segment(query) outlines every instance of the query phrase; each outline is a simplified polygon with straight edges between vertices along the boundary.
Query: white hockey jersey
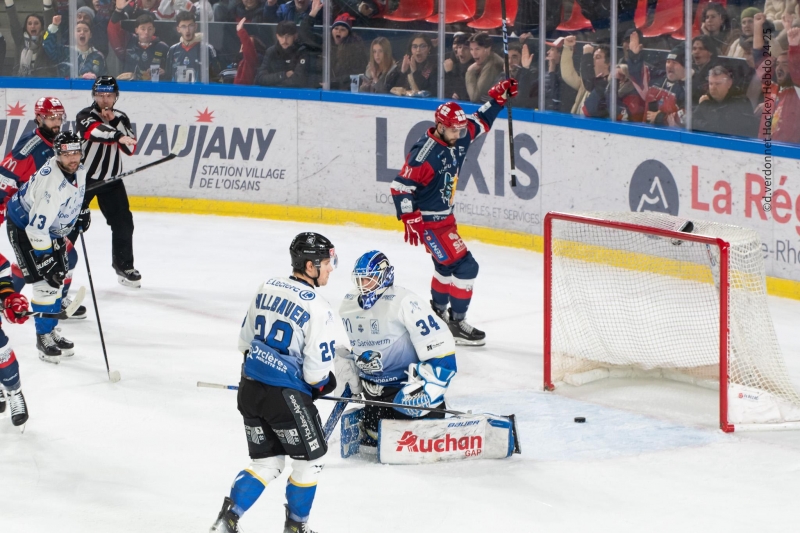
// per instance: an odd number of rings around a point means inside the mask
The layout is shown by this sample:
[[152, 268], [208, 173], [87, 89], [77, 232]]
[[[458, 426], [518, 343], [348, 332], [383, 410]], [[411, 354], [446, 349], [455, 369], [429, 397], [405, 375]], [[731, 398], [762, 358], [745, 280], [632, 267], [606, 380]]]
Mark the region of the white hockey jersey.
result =
[[249, 351], [244, 363], [244, 372], [246, 376], [270, 385], [291, 388], [310, 393], [311, 386], [325, 380], [334, 369], [334, 357], [337, 350], [349, 352], [348, 340], [339, 317], [324, 298], [317, 294], [312, 286], [296, 279], [279, 277], [270, 279], [262, 284], [252, 302], [241, 329], [238, 346], [241, 352]]
[[359, 293], [355, 289], [346, 295], [339, 311], [353, 351], [361, 379], [385, 386], [399, 386], [408, 379], [405, 373], [411, 363], [422, 362], [439, 363], [455, 371], [455, 343], [448, 327], [429, 306], [428, 302], [405, 288], [394, 285], [389, 287], [369, 310], [362, 309], [358, 302]]
[[64, 237], [70, 233], [80, 213], [85, 194], [86, 176], [83, 165], [79, 166], [76, 175], [75, 183], [68, 182], [53, 156], [13, 195], [7, 206], [8, 219], [19, 228], [24, 228], [34, 250], [47, 250], [51, 247], [53, 238]]

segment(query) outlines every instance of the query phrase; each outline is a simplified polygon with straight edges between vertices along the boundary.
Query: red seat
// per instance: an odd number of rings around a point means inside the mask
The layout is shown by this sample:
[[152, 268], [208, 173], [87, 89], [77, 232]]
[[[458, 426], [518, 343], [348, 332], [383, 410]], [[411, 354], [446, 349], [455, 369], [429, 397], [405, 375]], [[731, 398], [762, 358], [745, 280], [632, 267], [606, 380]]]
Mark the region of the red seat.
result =
[[432, 14], [434, 10], [434, 0], [403, 0], [399, 2], [399, 8], [390, 14], [384, 15], [384, 19], [392, 21], [405, 22], [415, 21], [424, 19]]
[[637, 6], [635, 11], [634, 18], [635, 27], [640, 30], [647, 25], [647, 0], [638, 0]]
[[[483, 13], [478, 19], [468, 23], [467, 25], [472, 28], [484, 30], [493, 29], [502, 26], [501, 5], [500, 0], [487, 0]], [[506, 18], [508, 23], [512, 25], [517, 15], [518, 7], [518, 0], [506, 0]]]
[[568, 20], [564, 21], [563, 13], [564, 9], [562, 3], [562, 21], [556, 29], [560, 31], [570, 32], [588, 30], [594, 30], [592, 23], [582, 14], [581, 8], [577, 0], [573, 0], [572, 12]]
[[652, 24], [641, 31], [644, 38], [655, 37], [675, 32], [683, 26], [683, 0], [658, 0]]
[[[706, 6], [711, 0], [700, 0], [695, 12], [693, 25], [692, 38], [699, 36], [701, 33], [702, 17], [702, 13]], [[679, 40], [685, 40], [685, 27], [682, 25], [680, 30], [672, 34], [672, 37]], [[714, 0], [726, 7], [727, 0]]]
[[[469, 20], [475, 17], [477, 10], [477, 0], [445, 0], [445, 23], [450, 24], [462, 22]], [[427, 22], [438, 23], [439, 18], [438, 14], [434, 14], [426, 19]]]

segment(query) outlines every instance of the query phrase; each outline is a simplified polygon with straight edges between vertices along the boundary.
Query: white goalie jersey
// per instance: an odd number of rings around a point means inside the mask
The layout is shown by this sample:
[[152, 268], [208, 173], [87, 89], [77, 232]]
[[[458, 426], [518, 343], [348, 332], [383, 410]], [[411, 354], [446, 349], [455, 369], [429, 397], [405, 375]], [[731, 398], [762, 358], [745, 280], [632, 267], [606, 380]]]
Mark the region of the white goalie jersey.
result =
[[454, 368], [455, 343], [448, 327], [429, 306], [428, 302], [407, 289], [394, 285], [389, 287], [369, 310], [362, 309], [358, 301], [359, 293], [354, 290], [347, 294], [339, 310], [354, 355], [360, 378], [382, 386], [399, 387], [407, 380], [406, 371], [411, 363], [430, 362], [435, 364], [436, 360], [451, 359]]

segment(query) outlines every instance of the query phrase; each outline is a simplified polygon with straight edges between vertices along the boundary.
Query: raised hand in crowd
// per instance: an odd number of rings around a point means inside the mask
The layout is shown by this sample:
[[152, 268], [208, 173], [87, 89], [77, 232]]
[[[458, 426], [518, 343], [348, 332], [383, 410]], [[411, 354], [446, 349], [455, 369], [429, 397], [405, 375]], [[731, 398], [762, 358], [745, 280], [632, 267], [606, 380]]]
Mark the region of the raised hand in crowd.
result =
[[577, 39], [574, 35], [570, 35], [565, 38], [564, 42], [564, 46], [573, 49], [577, 43]]
[[643, 45], [641, 44], [638, 32], [634, 31], [630, 36], [629, 49], [631, 53], [635, 54], [639, 54], [643, 49]]
[[403, 61], [401, 67], [401, 72], [405, 74], [409, 72], [411, 66], [411, 62], [412, 60], [410, 55], [406, 54], [407, 55], [404, 55]]
[[277, 0], [266, 0], [266, 4], [269, 6], [274, 6], [277, 4]]
[[789, 44], [791, 46], [800, 46], [800, 28], [792, 27], [787, 32]]
[[452, 59], [451, 58], [447, 58], [443, 63], [443, 65], [445, 72], [452, 72], [454, 68], [454, 63]]
[[783, 28], [787, 30], [791, 28], [793, 23], [796, 18], [796, 14], [788, 10], [783, 13], [781, 19], [783, 24]]
[[128, 4], [128, 0], [115, 0], [115, 7], [117, 11], [122, 12]]
[[62, 20], [62, 16], [60, 15], [55, 15], [52, 20], [52, 24], [56, 26], [59, 26]]
[[591, 44], [585, 44], [583, 48], [583, 53], [586, 54], [593, 54], [594, 52], [594, 46]]
[[527, 46], [523, 45], [521, 55], [521, 63], [522, 67], [529, 70], [533, 61], [533, 55]]
[[[323, 6], [323, 0], [312, 0], [311, 8], [309, 14], [312, 19], [316, 17], [321, 10], [322, 12]], [[273, 5], [278, 0], [274, 0], [274, 2], [268, 5]]]

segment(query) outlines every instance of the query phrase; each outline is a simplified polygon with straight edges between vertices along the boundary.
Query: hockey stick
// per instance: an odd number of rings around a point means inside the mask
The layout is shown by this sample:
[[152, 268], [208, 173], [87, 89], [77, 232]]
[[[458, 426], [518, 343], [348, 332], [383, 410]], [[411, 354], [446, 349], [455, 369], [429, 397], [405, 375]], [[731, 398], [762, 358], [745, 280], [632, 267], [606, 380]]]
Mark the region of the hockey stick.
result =
[[188, 139], [189, 128], [185, 125], [179, 126], [175, 142], [170, 152], [167, 156], [153, 162], [141, 166], [134, 169], [109, 178], [105, 180], [90, 184], [86, 187], [86, 192], [94, 191], [106, 185], [120, 180], [131, 175], [171, 160], [175, 158], [185, 147]]
[[118, 382], [121, 377], [119, 371], [110, 371], [108, 360], [100, 318], [96, 295], [94, 288], [92, 276], [88, 259], [88, 255], [82, 230], [79, 232], [86, 266], [93, 300], [93, 304], [95, 311], [101, 343], [109, 380], [112, 382]]
[[[340, 402], [335, 405], [328, 418], [323, 428], [323, 431], [326, 442], [328, 441], [336, 426], [342, 417], [347, 406], [347, 402]], [[342, 393], [342, 398], [348, 399], [353, 397], [349, 383], [347, 383]]]
[[[511, 180], [510, 183], [511, 187], [516, 187], [517, 183], [516, 176], [514, 138], [513, 130], [511, 96], [510, 95], [505, 104], [508, 116], [508, 126], [510, 153]], [[501, 8], [502, 28], [504, 57], [506, 80], [510, 78], [509, 56], [508, 49], [508, 35], [506, 15], [506, 0], [501, 0]]]
[[[64, 312], [68, 318], [72, 316], [84, 300], [86, 291], [85, 287], [80, 287], [72, 301], [68, 307], [64, 309]], [[28, 311], [29, 312], [22, 313], [21, 316], [38, 317], [42, 318], [57, 319], [59, 318], [61, 313], [52, 313]]]

